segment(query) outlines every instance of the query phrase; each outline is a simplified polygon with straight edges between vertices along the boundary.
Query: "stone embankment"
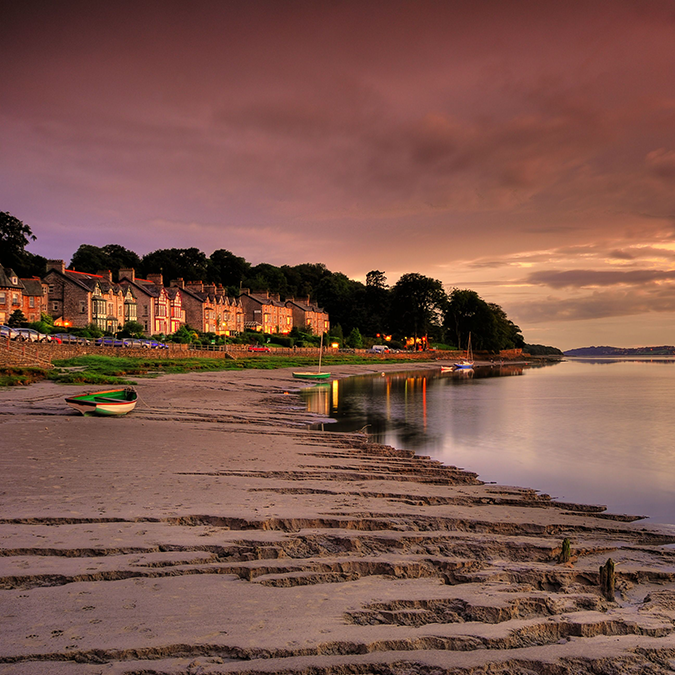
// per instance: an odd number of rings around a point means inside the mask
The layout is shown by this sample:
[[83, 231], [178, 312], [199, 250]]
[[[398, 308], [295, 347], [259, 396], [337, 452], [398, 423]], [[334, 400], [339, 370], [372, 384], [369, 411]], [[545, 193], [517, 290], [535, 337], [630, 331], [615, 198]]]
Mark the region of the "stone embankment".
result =
[[[53, 360], [66, 359], [91, 354], [114, 357], [165, 358], [221, 358], [225, 359], [247, 357], [267, 358], [268, 353], [249, 353], [247, 345], [231, 345], [196, 348], [187, 344], [168, 343], [168, 349], [125, 348], [106, 346], [47, 343], [15, 342], [5, 338], [0, 338], [0, 367], [34, 366], [51, 368]], [[366, 356], [376, 362], [384, 360], [413, 360], [422, 362], [432, 360], [455, 360], [463, 357], [463, 352], [451, 351], [402, 352], [381, 354], [374, 354], [364, 349], [350, 350], [355, 355]], [[278, 356], [299, 356], [318, 358], [320, 352], [318, 348], [275, 348], [271, 354]], [[476, 353], [476, 358], [488, 362], [497, 358], [512, 361], [530, 357], [519, 350], [503, 350], [498, 356], [487, 353]], [[327, 347], [323, 356], [344, 353]]]
[[[603, 507], [557, 502], [531, 489], [483, 484], [474, 473], [368, 441], [364, 435], [319, 433], [305, 429], [308, 419], [292, 389], [298, 385], [287, 371], [166, 376], [139, 384], [141, 402], [133, 414], [119, 420], [76, 417], [63, 404], [64, 389], [47, 382], [14, 393], [0, 392], [3, 488], [0, 498], [0, 675], [91, 675], [95, 673], [347, 675], [478, 674], [602, 675], [675, 672], [675, 528], [649, 526], [628, 516], [606, 513]], [[610, 557], [616, 564], [615, 588], [609, 595], [599, 587], [599, 569]], [[571, 541], [569, 561], [562, 562], [563, 540]]]

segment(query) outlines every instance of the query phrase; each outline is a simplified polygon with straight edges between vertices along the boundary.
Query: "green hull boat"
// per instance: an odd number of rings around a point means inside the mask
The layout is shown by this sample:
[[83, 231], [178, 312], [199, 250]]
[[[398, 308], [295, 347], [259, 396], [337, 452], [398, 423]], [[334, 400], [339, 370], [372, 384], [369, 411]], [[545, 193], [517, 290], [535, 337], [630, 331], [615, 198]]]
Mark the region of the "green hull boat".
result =
[[327, 372], [292, 372], [293, 377], [301, 379], [318, 380], [327, 379], [331, 377], [331, 373]]

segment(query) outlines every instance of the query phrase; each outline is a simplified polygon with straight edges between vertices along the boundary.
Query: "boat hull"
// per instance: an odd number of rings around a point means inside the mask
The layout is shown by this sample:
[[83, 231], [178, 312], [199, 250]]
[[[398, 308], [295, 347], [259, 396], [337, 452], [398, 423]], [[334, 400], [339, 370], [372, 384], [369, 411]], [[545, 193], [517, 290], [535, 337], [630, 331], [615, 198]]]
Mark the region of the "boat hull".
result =
[[91, 392], [66, 398], [65, 400], [68, 405], [79, 412], [84, 415], [117, 416], [125, 415], [134, 409], [138, 398], [136, 391], [131, 388], [125, 389], [111, 390], [99, 392]]
[[314, 380], [320, 380], [327, 379], [331, 377], [331, 373], [326, 372], [326, 373], [300, 372], [293, 372], [292, 374], [294, 378]]

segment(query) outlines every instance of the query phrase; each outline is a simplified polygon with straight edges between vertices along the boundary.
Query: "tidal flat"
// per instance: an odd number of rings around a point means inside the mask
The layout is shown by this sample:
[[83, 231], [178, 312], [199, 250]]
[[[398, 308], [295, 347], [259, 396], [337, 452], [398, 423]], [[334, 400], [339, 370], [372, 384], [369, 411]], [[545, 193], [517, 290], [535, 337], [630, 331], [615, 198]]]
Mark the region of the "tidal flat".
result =
[[[48, 382], [0, 391], [0, 675], [46, 673], [59, 675], [224, 673], [363, 674], [462, 673], [667, 673], [675, 671], [675, 531], [581, 504], [557, 502], [530, 488], [484, 484], [474, 473], [368, 440], [364, 434], [314, 432], [306, 426], [315, 419], [303, 406], [289, 368], [283, 370], [173, 374], [137, 383], [140, 402], [133, 414], [117, 419], [76, 416], [62, 400], [75, 389]], [[608, 598], [599, 587], [599, 569], [610, 557], [616, 565], [615, 592]], [[367, 366], [338, 366], [334, 374], [363, 373]], [[570, 540], [571, 559], [561, 562], [562, 542]]]

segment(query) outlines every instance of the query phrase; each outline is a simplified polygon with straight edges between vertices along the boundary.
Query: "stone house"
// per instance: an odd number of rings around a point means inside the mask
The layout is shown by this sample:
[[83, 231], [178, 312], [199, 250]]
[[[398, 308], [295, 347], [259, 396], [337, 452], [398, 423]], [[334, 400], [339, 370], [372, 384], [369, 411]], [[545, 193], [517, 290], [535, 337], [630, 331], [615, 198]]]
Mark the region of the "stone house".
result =
[[32, 278], [24, 279], [19, 280], [24, 284], [23, 297], [23, 313], [29, 322], [36, 322], [41, 320], [42, 313], [48, 313], [47, 307], [48, 301], [48, 285], [36, 276]]
[[6, 324], [13, 312], [17, 310], [23, 310], [23, 297], [24, 285], [12, 269], [0, 266], [0, 324]]
[[47, 312], [54, 317], [57, 326], [84, 328], [93, 322], [102, 331], [114, 332], [120, 329], [126, 321], [136, 320], [137, 312], [136, 298], [132, 290], [112, 282], [112, 275], [110, 271], [103, 271], [97, 274], [86, 273], [66, 269], [63, 260], [49, 260], [48, 270], [43, 280], [47, 287], [48, 293]]
[[330, 329], [329, 314], [317, 305], [310, 302], [310, 298], [308, 295], [306, 300], [302, 300], [291, 298], [286, 300], [285, 305], [291, 310], [293, 319], [293, 325], [301, 329], [310, 329], [313, 334], [318, 335], [325, 333]]
[[171, 287], [182, 289], [183, 305], [185, 309], [186, 323], [193, 328], [202, 332], [208, 332], [226, 336], [237, 334], [244, 331], [244, 311], [240, 302], [236, 299], [228, 297], [222, 285], [206, 284], [200, 281], [190, 281], [186, 283], [183, 278], [171, 281]]
[[243, 289], [239, 299], [244, 312], [246, 329], [260, 332], [280, 334], [288, 334], [293, 327], [293, 319], [292, 310], [280, 301], [279, 294], [271, 294], [267, 291], [260, 293], [251, 293], [249, 289]]
[[185, 322], [185, 313], [182, 294], [176, 290], [168, 289], [163, 286], [163, 274], [149, 274], [147, 279], [136, 278], [135, 269], [119, 269], [119, 284], [126, 288], [132, 289], [137, 301], [137, 321], [143, 326], [145, 334], [152, 335], [161, 333], [170, 334], [179, 329]]

